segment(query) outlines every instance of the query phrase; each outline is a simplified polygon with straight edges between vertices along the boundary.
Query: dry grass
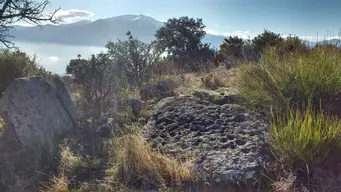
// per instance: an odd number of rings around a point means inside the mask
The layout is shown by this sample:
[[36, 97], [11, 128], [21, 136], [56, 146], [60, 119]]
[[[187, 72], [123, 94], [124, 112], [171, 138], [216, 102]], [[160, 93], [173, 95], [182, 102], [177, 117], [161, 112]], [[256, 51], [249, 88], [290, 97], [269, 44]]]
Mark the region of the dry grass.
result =
[[179, 94], [188, 94], [192, 92], [192, 90], [200, 88], [212, 89], [216, 89], [220, 87], [230, 87], [234, 85], [234, 81], [236, 74], [236, 69], [232, 68], [233, 69], [228, 69], [224, 67], [218, 67], [207, 73], [189, 73], [178, 75], [173, 75], [168, 78], [172, 79], [178, 83], [179, 85], [176, 91]]
[[68, 180], [65, 174], [64, 175], [64, 171], [63, 171], [57, 176], [59, 177], [54, 176], [51, 178], [50, 183], [49, 185], [43, 185], [42, 190], [41, 188], [40, 192], [69, 192], [70, 190], [68, 188]]
[[113, 168], [110, 172], [123, 184], [127, 186], [132, 186], [138, 189], [158, 188], [165, 189], [172, 187], [179, 186], [185, 183], [193, 182], [196, 178], [192, 171], [192, 165], [188, 162], [180, 162], [176, 160], [165, 156], [160, 153], [152, 151], [152, 150], [148, 144], [140, 134], [128, 134], [118, 138], [115, 142], [115, 148], [113, 161]]
[[3, 118], [0, 117], [0, 136], [3, 134], [5, 126], [5, 122], [4, 122]]

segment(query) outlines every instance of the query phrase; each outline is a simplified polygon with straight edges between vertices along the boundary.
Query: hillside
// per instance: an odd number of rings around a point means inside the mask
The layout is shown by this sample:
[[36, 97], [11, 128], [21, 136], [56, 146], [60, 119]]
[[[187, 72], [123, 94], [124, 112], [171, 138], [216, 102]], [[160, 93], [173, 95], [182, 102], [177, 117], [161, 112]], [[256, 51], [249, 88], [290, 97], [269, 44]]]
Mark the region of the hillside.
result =
[[[141, 41], [148, 42], [154, 39], [154, 34], [159, 27], [163, 26], [163, 22], [157, 20], [151, 17], [143, 15], [122, 15], [103, 19], [99, 19], [94, 21], [84, 20], [75, 23], [56, 25], [44, 25], [42, 28], [38, 27], [30, 27], [16, 26], [11, 32], [16, 41], [21, 41], [38, 43], [38, 42], [76, 45], [97, 46], [104, 46], [108, 40], [126, 39], [126, 31], [131, 31], [134, 36]], [[203, 41], [209, 43], [214, 47], [219, 47], [225, 37], [207, 34]]]

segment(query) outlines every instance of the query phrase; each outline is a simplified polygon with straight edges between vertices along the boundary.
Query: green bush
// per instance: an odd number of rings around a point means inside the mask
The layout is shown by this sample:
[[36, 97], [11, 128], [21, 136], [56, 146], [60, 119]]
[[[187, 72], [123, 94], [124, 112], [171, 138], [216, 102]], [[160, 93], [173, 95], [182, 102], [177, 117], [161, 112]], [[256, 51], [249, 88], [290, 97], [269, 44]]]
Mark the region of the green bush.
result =
[[272, 47], [267, 49], [261, 59], [259, 64], [247, 64], [240, 67], [237, 79], [237, 86], [241, 93], [247, 98], [251, 105], [263, 108], [275, 107], [277, 108], [288, 109], [288, 106], [299, 106], [306, 105], [311, 101], [313, 107], [315, 108], [322, 104], [324, 110], [327, 109], [332, 113], [341, 105], [338, 99], [341, 88], [341, 52], [337, 47], [321, 46], [304, 52], [288, 52], [279, 57], [278, 49]]
[[341, 149], [341, 121], [334, 116], [327, 116], [321, 111], [317, 112], [308, 106], [305, 110], [293, 109], [288, 110], [287, 113], [275, 117], [271, 127], [271, 132], [272, 140], [271, 145], [276, 155], [280, 157], [287, 163], [295, 163], [297, 166], [297, 163], [308, 164], [322, 162], [329, 159], [329, 160], [334, 159]]
[[47, 72], [44, 68], [38, 66], [37, 62], [35, 57], [31, 57], [26, 54], [25, 52], [17, 51], [1, 50], [0, 53], [0, 95], [13, 80], [20, 77], [33, 76], [42, 76], [48, 73]]

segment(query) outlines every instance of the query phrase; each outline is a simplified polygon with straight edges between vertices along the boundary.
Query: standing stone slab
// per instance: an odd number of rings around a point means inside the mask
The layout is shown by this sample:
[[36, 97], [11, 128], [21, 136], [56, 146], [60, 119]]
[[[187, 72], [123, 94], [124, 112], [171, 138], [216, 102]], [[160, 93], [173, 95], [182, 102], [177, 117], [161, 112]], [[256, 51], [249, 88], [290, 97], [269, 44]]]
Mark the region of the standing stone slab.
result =
[[19, 78], [13, 81], [6, 89], [0, 100], [0, 106], [5, 115], [6, 127], [6, 131], [14, 135], [20, 142], [24, 146], [44, 145], [49, 143], [59, 136], [67, 131], [72, 130], [75, 126], [77, 115], [76, 110], [68, 92], [66, 90], [64, 84], [60, 81], [58, 81], [58, 76], [55, 76], [54, 82], [55, 86], [48, 83], [37, 77], [25, 78]]

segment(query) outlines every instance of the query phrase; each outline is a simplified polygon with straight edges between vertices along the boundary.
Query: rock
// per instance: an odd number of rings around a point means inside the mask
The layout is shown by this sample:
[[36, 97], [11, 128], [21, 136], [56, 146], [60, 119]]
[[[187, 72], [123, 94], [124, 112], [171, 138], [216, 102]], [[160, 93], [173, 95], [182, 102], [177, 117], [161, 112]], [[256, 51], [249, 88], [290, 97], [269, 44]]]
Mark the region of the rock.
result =
[[147, 100], [155, 98], [160, 99], [162, 99], [166, 97], [170, 97], [175, 95], [174, 90], [177, 86], [176, 82], [172, 80], [160, 80], [162, 81], [154, 82], [150, 82], [143, 84], [143, 85], [140, 91], [140, 95], [142, 100]]
[[143, 105], [141, 101], [137, 99], [131, 98], [130, 98], [126, 100], [126, 103], [130, 109], [134, 114], [137, 114], [141, 112]]
[[201, 100], [203, 100], [211, 102], [211, 103], [221, 105], [229, 103], [242, 103], [244, 100], [240, 95], [239, 91], [233, 88], [221, 88], [215, 91], [203, 89], [197, 89], [193, 91], [192, 95], [197, 98]]
[[192, 154], [195, 160], [195, 169], [200, 172], [203, 171], [206, 175], [210, 175], [208, 179], [218, 182], [226, 181], [234, 183], [239, 182], [258, 181], [260, 173], [264, 168], [263, 165], [267, 163], [270, 159], [270, 151], [268, 147], [268, 137], [266, 133], [267, 125], [260, 115], [252, 112], [248, 112], [242, 107], [236, 104], [216, 105], [206, 101], [200, 100], [190, 97], [170, 97], [160, 101], [154, 108], [154, 113], [142, 130], [145, 137], [153, 146], [157, 146], [167, 153], [183, 156], [188, 156]]
[[16, 79], [6, 88], [5, 92], [0, 100], [0, 105], [1, 109], [5, 115], [6, 128], [5, 132], [18, 139], [23, 146], [34, 146], [39, 145], [43, 146], [47, 145], [66, 132], [71, 130], [76, 126], [77, 120], [77, 114], [76, 109], [64, 85], [57, 75], [55, 76], [53, 81], [55, 85], [53, 86], [50, 84], [37, 77], [25, 78], [20, 78]]

